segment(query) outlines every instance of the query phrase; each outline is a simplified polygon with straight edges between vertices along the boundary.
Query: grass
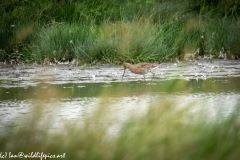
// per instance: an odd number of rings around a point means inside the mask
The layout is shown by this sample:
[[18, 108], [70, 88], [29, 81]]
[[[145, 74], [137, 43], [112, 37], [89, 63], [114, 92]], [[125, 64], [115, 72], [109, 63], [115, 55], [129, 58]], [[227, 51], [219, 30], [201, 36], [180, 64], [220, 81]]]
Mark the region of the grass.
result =
[[[9, 0], [0, 2], [0, 56], [0, 60], [15, 63], [31, 63], [36, 61], [42, 64], [46, 58], [52, 61], [69, 61], [76, 59], [81, 63], [108, 63], [119, 64], [125, 61], [136, 63], [142, 61], [152, 62], [166, 60], [181, 56], [188, 52], [192, 53], [200, 48], [201, 54], [213, 54], [217, 55], [222, 48], [228, 52], [229, 56], [239, 54], [240, 50], [239, 9], [239, 1], [213, 1], [172, 0], [166, 1], [162, 0], [156, 1], [151, 0], [145, 1], [141, 0], [131, 1], [112, 1], [99, 0], [83, 2], [79, 1], [32, 1], [28, 0], [22, 1]], [[239, 116], [238, 103], [233, 114], [225, 118], [220, 114], [215, 120], [209, 121], [204, 113], [189, 115], [188, 105], [185, 109], [176, 109], [177, 104], [173, 104], [168, 101], [160, 102], [152, 102], [147, 114], [139, 118], [132, 117], [122, 128], [118, 134], [110, 137], [105, 127], [96, 127], [96, 123], [108, 117], [106, 111], [108, 106], [99, 106], [99, 109], [84, 121], [82, 126], [78, 126], [73, 122], [64, 124], [64, 128], [59, 132], [51, 132], [51, 117], [42, 123], [44, 115], [44, 105], [32, 106], [33, 114], [25, 119], [18, 128], [14, 127], [14, 123], [5, 129], [7, 134], [0, 135], [0, 153], [10, 152], [16, 154], [20, 152], [28, 153], [35, 152], [41, 152], [53, 154], [65, 154], [67, 159], [190, 159], [239, 159], [239, 148], [240, 144], [239, 137]]]
[[[239, 2], [233, 1], [199, 1], [185, 0], [155, 1], [151, 0], [147, 1], [142, 0], [138, 1], [123, 1], [119, 2], [114, 0], [108, 1], [102, 0], [98, 0], [86, 2], [76, 1], [50, 1], [52, 2], [44, 1], [39, 2], [27, 1], [17, 1], [12, 0], [1, 2], [0, 11], [1, 15], [0, 48], [0, 60], [10, 62], [12, 61], [16, 63], [25, 62], [30, 63], [36, 61], [41, 63], [46, 58], [52, 61], [70, 61], [73, 59], [78, 59], [80, 63], [110, 63], [119, 64], [125, 61], [134, 63], [142, 61], [152, 62], [157, 61], [170, 60], [176, 57], [181, 57], [186, 53], [192, 53], [200, 47], [200, 55], [209, 54], [214, 54], [217, 56], [222, 48], [231, 56], [240, 54], [239, 46], [240, 42], [239, 37], [240, 32], [238, 27], [240, 22], [239, 17]], [[201, 40], [201, 36], [204, 36], [204, 44]], [[73, 44], [68, 44], [72, 40]]]
[[55, 57], [58, 61], [65, 61], [70, 60], [74, 58], [78, 58], [78, 57], [89, 63], [92, 61], [91, 56], [86, 53], [92, 52], [94, 35], [95, 30], [93, 31], [89, 30], [89, 32], [84, 32], [86, 31], [85, 26], [72, 25], [66, 24], [57, 23], [48, 27], [43, 29], [39, 29], [39, 31], [33, 43], [34, 45], [31, 46], [31, 50], [34, 50], [34, 54], [35, 58], [39, 61], [41, 61], [47, 58], [51, 61], [53, 61]]
[[74, 122], [65, 123], [63, 130], [58, 132], [50, 132], [52, 122], [50, 117], [43, 122], [44, 110], [45, 108], [40, 105], [32, 107], [33, 113], [29, 118], [28, 116], [19, 128], [13, 127], [6, 128], [7, 134], [0, 136], [0, 149], [1, 153], [10, 152], [16, 155], [19, 151], [24, 153], [39, 152], [54, 154], [65, 154], [65, 159], [157, 159], [232, 159], [238, 159], [240, 142], [239, 137], [239, 129], [240, 131], [238, 103], [233, 113], [225, 118], [220, 114], [213, 120], [209, 120], [204, 111], [193, 114], [189, 113], [190, 106], [181, 109], [177, 109], [175, 104], [167, 100], [160, 102], [156, 101], [151, 104], [147, 113], [141, 117], [136, 118], [132, 117], [122, 128], [117, 135], [109, 135], [104, 127], [98, 127], [97, 124], [103, 120], [107, 119], [106, 115], [113, 114], [108, 112], [108, 107], [104, 105], [100, 105], [98, 109], [85, 119], [81, 127]]

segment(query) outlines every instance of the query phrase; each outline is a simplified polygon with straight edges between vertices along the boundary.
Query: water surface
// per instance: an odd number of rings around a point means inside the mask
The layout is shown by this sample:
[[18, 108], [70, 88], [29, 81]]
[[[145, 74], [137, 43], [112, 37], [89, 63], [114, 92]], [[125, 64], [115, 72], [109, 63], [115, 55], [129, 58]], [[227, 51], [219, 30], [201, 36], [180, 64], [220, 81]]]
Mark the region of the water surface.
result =
[[32, 114], [35, 106], [42, 105], [46, 106], [43, 112], [46, 117], [50, 117], [53, 123], [51, 129], [60, 129], [65, 122], [77, 121], [76, 125], [81, 125], [86, 117], [90, 115], [100, 106], [104, 106], [109, 118], [99, 122], [98, 125], [103, 126], [107, 126], [110, 132], [116, 132], [121, 128], [121, 124], [126, 122], [132, 116], [140, 116], [147, 113], [148, 107], [152, 105], [160, 105], [162, 101], [167, 99], [176, 104], [176, 107], [182, 107], [191, 105], [191, 113], [194, 114], [203, 109], [207, 110], [210, 118], [214, 118], [220, 111], [226, 116], [232, 113], [234, 107], [239, 106], [240, 92], [240, 72], [239, 61], [216, 61], [212, 63], [204, 61], [202, 62], [191, 62], [178, 64], [170, 63], [161, 64], [155, 71], [156, 75], [152, 82], [151, 80], [151, 74], [147, 75], [147, 81], [145, 82], [142, 75], [135, 75], [127, 71], [122, 82], [121, 79], [123, 71], [123, 66], [96, 66], [92, 67], [60, 66], [21, 65], [3, 66], [0, 70], [0, 127], [4, 127], [14, 122], [16, 126], [22, 125], [21, 121]]

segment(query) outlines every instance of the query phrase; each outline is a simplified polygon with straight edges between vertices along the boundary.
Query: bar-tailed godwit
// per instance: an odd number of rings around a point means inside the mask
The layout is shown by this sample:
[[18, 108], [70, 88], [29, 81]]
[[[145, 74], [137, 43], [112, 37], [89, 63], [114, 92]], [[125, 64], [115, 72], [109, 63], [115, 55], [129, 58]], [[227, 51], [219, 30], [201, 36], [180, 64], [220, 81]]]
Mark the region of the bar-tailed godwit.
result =
[[124, 63], [124, 72], [122, 76], [122, 80], [123, 79], [126, 69], [129, 69], [132, 73], [139, 74], [143, 75], [144, 77], [144, 79], [146, 82], [145, 78], [145, 74], [149, 73], [148, 72], [152, 73], [153, 76], [151, 80], [152, 82], [152, 80], [155, 75], [156, 74], [152, 72], [152, 69], [156, 68], [159, 64], [160, 63], [140, 63], [133, 65], [129, 63]]

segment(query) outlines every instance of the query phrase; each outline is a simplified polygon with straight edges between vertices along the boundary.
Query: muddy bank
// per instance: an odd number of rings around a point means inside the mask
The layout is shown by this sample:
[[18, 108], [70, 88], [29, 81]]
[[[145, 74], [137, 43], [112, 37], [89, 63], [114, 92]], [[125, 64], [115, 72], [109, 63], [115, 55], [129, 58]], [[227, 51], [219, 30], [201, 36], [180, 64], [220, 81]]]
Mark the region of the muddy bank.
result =
[[[37, 85], [38, 83], [43, 82], [53, 84], [76, 83], [84, 83], [107, 82], [105, 83], [112, 82], [121, 81], [121, 77], [123, 73], [123, 66], [115, 66], [107, 64], [103, 65], [89, 67], [83, 66], [76, 66], [64, 64], [58, 65], [48, 65], [44, 66], [35, 64], [23, 64], [19, 65], [0, 65], [0, 84], [2, 87], [31, 86]], [[183, 79], [187, 80], [192, 79], [202, 79], [224, 77], [240, 77], [240, 60], [213, 60], [212, 62], [203, 60], [201, 61], [190, 62], [170, 63], [163, 63], [158, 66], [154, 71], [155, 75], [153, 81], [159, 81], [173, 79]], [[123, 82], [130, 81], [142, 81], [144, 80], [142, 75], [132, 74], [128, 69], [124, 77]], [[146, 78], [150, 81], [152, 75], [147, 73]]]

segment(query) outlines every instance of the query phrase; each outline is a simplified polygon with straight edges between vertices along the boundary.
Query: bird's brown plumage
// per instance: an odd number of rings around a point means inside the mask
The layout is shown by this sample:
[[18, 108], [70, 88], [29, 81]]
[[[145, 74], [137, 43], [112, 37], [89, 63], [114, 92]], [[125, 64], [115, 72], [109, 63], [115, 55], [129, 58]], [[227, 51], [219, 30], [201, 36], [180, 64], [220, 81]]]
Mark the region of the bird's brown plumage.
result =
[[122, 76], [122, 80], [123, 79], [126, 69], [129, 69], [132, 73], [139, 74], [143, 75], [144, 77], [144, 81], [145, 80], [145, 76], [144, 75], [148, 73], [149, 72], [151, 72], [153, 75], [152, 79], [153, 78], [155, 74], [150, 70], [158, 66], [160, 64], [158, 63], [140, 63], [133, 65], [129, 63], [124, 63], [124, 72]]

